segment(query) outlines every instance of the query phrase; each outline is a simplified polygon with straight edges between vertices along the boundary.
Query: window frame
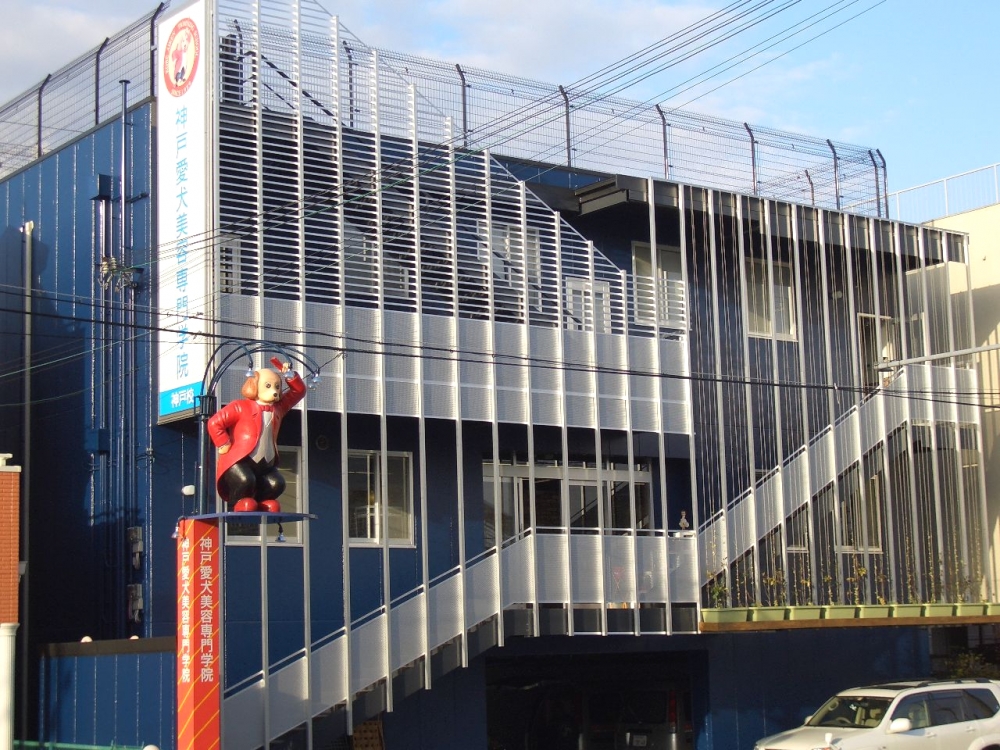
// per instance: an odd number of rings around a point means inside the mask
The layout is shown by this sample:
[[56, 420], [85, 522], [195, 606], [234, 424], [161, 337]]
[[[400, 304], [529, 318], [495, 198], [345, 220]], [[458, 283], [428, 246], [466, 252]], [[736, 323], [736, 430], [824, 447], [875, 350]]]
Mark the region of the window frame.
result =
[[[632, 258], [633, 312], [635, 322], [640, 325], [657, 326], [687, 330], [687, 298], [683, 272], [683, 259], [680, 246], [657, 244], [656, 253], [656, 279], [653, 273], [653, 255], [650, 243], [633, 241], [632, 246]], [[659, 292], [658, 309], [653, 299], [642, 299], [642, 293], [654, 290]], [[671, 297], [671, 291], [677, 291], [676, 296]]]
[[[746, 256], [744, 270], [746, 279], [747, 299], [745, 303], [747, 336], [754, 338], [771, 338], [784, 341], [798, 341], [797, 296], [793, 263], [781, 260], [770, 261], [764, 258]], [[776, 318], [779, 311], [784, 312], [784, 319], [787, 323], [787, 330], [776, 330], [776, 320], [772, 317], [772, 309]], [[777, 289], [783, 290], [784, 305], [779, 305], [775, 293]], [[764, 305], [752, 304], [752, 299], [755, 303], [758, 299]], [[787, 283], [777, 284], [779, 278]], [[763, 319], [765, 327], [758, 325]], [[781, 269], [780, 275], [776, 269]]]
[[[654, 506], [653, 474], [648, 465], [638, 464], [630, 472], [627, 466], [609, 464], [599, 470], [593, 464], [583, 467], [536, 464], [532, 473], [526, 463], [501, 462], [498, 466], [501, 485], [510, 491], [509, 504], [505, 502], [504, 489], [499, 493], [503, 511], [510, 507], [511, 513], [501, 514], [503, 528], [501, 534], [503, 543], [518, 537], [530, 528], [530, 494], [529, 478], [533, 473], [536, 486], [536, 517], [540, 501], [537, 489], [540, 482], [557, 482], [558, 486], [560, 523], [556, 526], [540, 524], [536, 518], [535, 529], [540, 533], [559, 531], [588, 534], [601, 533], [612, 535], [652, 534], [662, 530], [662, 519], [658, 527]], [[616, 498], [615, 487], [623, 484], [629, 502], [634, 502], [635, 527], [613, 525]], [[492, 461], [483, 461], [484, 512], [490, 520], [495, 512], [493, 497], [494, 465]], [[589, 489], [596, 490], [596, 497], [591, 497], [592, 503], [574, 506], [574, 491], [583, 498]], [[596, 503], [601, 503], [604, 517], [604, 528], [597, 525], [598, 512]], [[569, 518], [563, 517], [562, 499], [565, 494], [568, 500]], [[574, 510], [587, 511], [579, 515], [580, 522], [575, 522]], [[629, 491], [627, 486], [630, 480], [635, 489], [634, 493]], [[590, 524], [582, 523], [584, 517], [596, 521]], [[512, 484], [505, 483], [512, 478]], [[511, 526], [508, 534], [508, 522]]]
[[565, 278], [565, 301], [564, 308], [565, 328], [572, 331], [593, 332], [600, 334], [611, 333], [611, 286], [607, 281], [599, 280], [593, 281], [586, 277], [570, 276]]
[[[348, 543], [350, 547], [381, 547], [387, 542], [381, 532], [383, 515], [381, 507], [382, 488], [380, 481], [382, 466], [382, 452], [377, 450], [348, 449], [347, 487], [344, 495], [348, 504]], [[406, 524], [406, 537], [390, 536], [387, 541], [389, 547], [400, 548], [415, 548], [414, 534], [415, 522], [414, 481], [414, 466], [413, 453], [408, 451], [387, 451], [385, 454], [387, 466], [392, 459], [404, 459], [405, 494], [401, 514]], [[354, 524], [355, 504], [352, 499], [351, 477], [353, 473], [351, 469], [351, 458], [367, 458], [367, 466], [368, 486], [374, 485], [374, 490], [368, 490], [369, 500], [365, 507], [377, 530], [374, 535], [364, 536], [354, 536]], [[394, 509], [391, 486], [385, 490], [388, 494], [389, 515]], [[372, 466], [375, 470], [373, 479], [371, 471]], [[391, 518], [389, 523], [391, 535]], [[372, 503], [372, 495], [376, 499]], [[376, 511], [372, 515], [372, 507]]]

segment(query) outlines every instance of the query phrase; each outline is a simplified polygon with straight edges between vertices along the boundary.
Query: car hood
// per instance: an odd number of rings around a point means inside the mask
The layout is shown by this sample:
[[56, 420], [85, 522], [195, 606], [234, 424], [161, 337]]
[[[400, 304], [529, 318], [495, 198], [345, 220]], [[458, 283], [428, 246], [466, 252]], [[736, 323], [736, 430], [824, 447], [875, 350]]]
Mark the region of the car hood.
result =
[[[839, 743], [860, 731], [856, 728], [799, 726], [800, 727], [757, 740], [756, 747], [766, 750], [811, 750], [826, 746], [826, 735], [831, 733], [834, 743]], [[872, 730], [863, 730], [867, 733]]]

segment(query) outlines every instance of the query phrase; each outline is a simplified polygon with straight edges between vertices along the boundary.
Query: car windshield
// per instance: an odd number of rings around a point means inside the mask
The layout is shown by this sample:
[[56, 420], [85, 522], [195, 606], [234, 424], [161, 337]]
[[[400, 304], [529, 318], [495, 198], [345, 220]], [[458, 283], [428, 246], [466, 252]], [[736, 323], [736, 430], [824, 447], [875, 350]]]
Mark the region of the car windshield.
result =
[[826, 727], [838, 727], [871, 728], [879, 725], [885, 715], [891, 700], [891, 698], [863, 696], [837, 695], [826, 702], [807, 722], [807, 726]]

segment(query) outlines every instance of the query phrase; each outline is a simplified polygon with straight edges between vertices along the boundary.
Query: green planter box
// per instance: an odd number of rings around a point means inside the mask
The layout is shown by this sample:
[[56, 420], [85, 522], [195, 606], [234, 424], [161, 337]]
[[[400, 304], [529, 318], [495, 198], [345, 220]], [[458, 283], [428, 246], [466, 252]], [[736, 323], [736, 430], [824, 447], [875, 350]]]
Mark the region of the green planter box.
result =
[[986, 615], [1000, 615], [1000, 603], [987, 603], [986, 606]]
[[788, 608], [788, 620], [817, 620], [821, 618], [823, 609], [821, 606], [805, 605], [793, 606]]
[[703, 621], [707, 623], [728, 623], [747, 622], [749, 619], [749, 612], [748, 608], [739, 607], [735, 608], [702, 608], [702, 615]]
[[890, 605], [884, 605], [870, 604], [868, 605], [860, 605], [858, 609], [858, 617], [863, 618], [888, 618], [890, 615]]
[[841, 605], [827, 605], [823, 607], [823, 619], [852, 619], [856, 617], [857, 609], [856, 605]]
[[922, 616], [922, 604], [893, 604], [890, 608], [892, 618], [893, 617], [918, 617]]
[[959, 616], [980, 616], [986, 613], [986, 605], [982, 603], [961, 603], [956, 605], [955, 614]]
[[787, 613], [787, 608], [783, 606], [766, 606], [762, 607], [756, 607], [752, 609], [752, 613], [753, 621], [758, 622], [765, 622], [782, 621], [786, 619]]
[[923, 604], [923, 617], [938, 617], [953, 616], [955, 608], [953, 604], [931, 603]]

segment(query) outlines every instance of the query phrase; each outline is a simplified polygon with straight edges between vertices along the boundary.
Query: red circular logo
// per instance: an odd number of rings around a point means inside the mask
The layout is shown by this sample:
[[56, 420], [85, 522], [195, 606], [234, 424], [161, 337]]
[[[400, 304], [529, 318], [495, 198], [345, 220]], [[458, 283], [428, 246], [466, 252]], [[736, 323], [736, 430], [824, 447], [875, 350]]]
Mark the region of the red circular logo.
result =
[[200, 37], [195, 22], [189, 18], [184, 18], [176, 24], [170, 34], [164, 49], [163, 65], [164, 83], [170, 94], [175, 97], [183, 96], [190, 87], [194, 79], [200, 57]]

